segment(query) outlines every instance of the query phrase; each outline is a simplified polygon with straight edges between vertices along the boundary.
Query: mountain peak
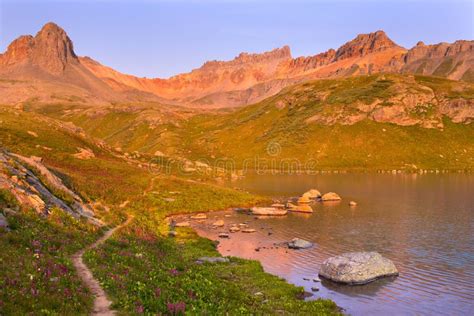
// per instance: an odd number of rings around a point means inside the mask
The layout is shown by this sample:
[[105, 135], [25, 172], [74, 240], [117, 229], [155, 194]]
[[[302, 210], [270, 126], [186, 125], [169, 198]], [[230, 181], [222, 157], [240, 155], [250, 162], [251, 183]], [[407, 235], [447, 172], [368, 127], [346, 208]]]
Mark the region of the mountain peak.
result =
[[55, 75], [61, 74], [65, 69], [67, 64], [71, 63], [78, 64], [78, 59], [73, 49], [73, 44], [65, 31], [55, 23], [49, 22], [43, 26], [41, 30], [33, 38], [31, 35], [21, 36], [11, 43], [5, 53], [0, 57], [0, 63], [9, 65], [29, 63]]
[[374, 52], [381, 51], [399, 46], [389, 38], [383, 30], [379, 30], [372, 33], [364, 34], [360, 34], [353, 40], [348, 42], [339, 48], [336, 53], [336, 59], [339, 60], [354, 57], [361, 57]]

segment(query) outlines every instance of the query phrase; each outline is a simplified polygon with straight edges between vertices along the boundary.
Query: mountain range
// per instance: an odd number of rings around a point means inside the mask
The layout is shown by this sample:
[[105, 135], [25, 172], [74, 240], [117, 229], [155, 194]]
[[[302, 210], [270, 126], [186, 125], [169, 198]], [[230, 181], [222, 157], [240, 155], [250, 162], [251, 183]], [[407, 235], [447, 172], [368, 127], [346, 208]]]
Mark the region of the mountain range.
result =
[[422, 42], [409, 49], [399, 46], [382, 31], [360, 35], [338, 48], [311, 56], [292, 58], [290, 47], [286, 46], [259, 54], [242, 53], [230, 61], [209, 61], [197, 69], [165, 79], [159, 78], [143, 78], [123, 73], [101, 64], [90, 57], [80, 57], [74, 52], [73, 43], [64, 30], [54, 23], [48, 23], [34, 36], [21, 36], [12, 42], [0, 57], [0, 91], [3, 103], [14, 104], [34, 101], [46, 103], [63, 102], [102, 104], [133, 102], [151, 102], [197, 108], [221, 108], [241, 106], [254, 103], [276, 94], [287, 86], [316, 79], [345, 77], [383, 73], [402, 73], [439, 76], [455, 80], [474, 82], [474, 41], [460, 40], [453, 43], [426, 45]]

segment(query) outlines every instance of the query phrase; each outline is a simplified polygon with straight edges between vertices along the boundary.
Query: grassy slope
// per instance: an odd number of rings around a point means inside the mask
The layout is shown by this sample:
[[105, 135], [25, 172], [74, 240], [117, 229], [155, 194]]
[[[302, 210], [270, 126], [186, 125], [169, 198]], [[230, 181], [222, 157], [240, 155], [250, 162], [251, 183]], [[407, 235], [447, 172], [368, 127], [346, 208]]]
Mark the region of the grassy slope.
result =
[[[331, 115], [340, 110], [350, 114], [353, 110], [352, 104], [357, 101], [369, 104], [376, 99], [385, 100], [395, 94], [391, 82], [406, 81], [404, 76], [384, 76], [378, 75], [335, 80], [321, 80], [285, 89], [278, 95], [225, 116], [208, 116], [196, 117], [191, 120], [183, 138], [195, 159], [212, 155], [232, 159], [241, 164], [245, 159], [253, 161], [255, 156], [272, 161], [296, 159], [303, 164], [309, 161], [318, 169], [414, 169], [415, 164], [417, 168], [430, 169], [472, 169], [474, 165], [474, 125], [455, 124], [444, 118], [444, 129], [429, 129], [416, 126], [403, 127], [398, 125], [364, 120], [353, 125], [306, 123], [306, 120], [316, 114]], [[431, 77], [416, 77], [418, 83], [431, 88], [438, 94], [450, 98], [474, 98], [474, 88], [460, 90], [457, 82]], [[266, 148], [276, 141], [281, 149], [277, 156], [269, 156]], [[290, 100], [291, 105], [280, 109], [276, 106], [283, 100]], [[326, 99], [322, 102], [321, 94], [328, 94]]]
[[[66, 131], [39, 115], [0, 109], [0, 145], [15, 153], [43, 156], [46, 163], [83, 197], [110, 207], [110, 212], [105, 209], [99, 214], [108, 223], [116, 223], [124, 219], [126, 213], [135, 213], [135, 219], [130, 227], [121, 231], [101, 248], [87, 254], [86, 260], [112, 297], [116, 308], [126, 314], [140, 313], [142, 304], [145, 312], [170, 312], [167, 303], [186, 302], [186, 311], [197, 313], [227, 310], [233, 313], [257, 311], [263, 298], [253, 295], [257, 289], [263, 292], [268, 300], [267, 312], [303, 310], [321, 314], [338, 312], [331, 301], [303, 302], [295, 297], [303, 291], [263, 272], [259, 263], [234, 259], [232, 264], [216, 267], [207, 265], [197, 266], [194, 262], [197, 257], [207, 254], [218, 255], [213, 244], [189, 232], [181, 232], [178, 242], [166, 237], [167, 227], [163, 217], [175, 212], [193, 212], [256, 203], [260, 198], [241, 192], [203, 183], [198, 183], [168, 175], [156, 175], [116, 158], [90, 141]], [[17, 215], [6, 215], [12, 226], [11, 232], [0, 231], [0, 261], [5, 268], [0, 274], [0, 313], [68, 314], [73, 313], [86, 314], [90, 311], [92, 298], [80, 283], [71, 267], [69, 255], [95, 240], [100, 232], [90, 225], [56, 213], [46, 219], [24, 210]], [[91, 148], [97, 157], [83, 161], [73, 157], [78, 147]], [[1, 193], [2, 207], [13, 203], [6, 193]], [[126, 200], [131, 201], [125, 210], [116, 206]], [[163, 292], [161, 299], [155, 298], [157, 287]], [[163, 197], [175, 197], [175, 202], [166, 202]], [[170, 269], [178, 269], [179, 275], [170, 274]], [[39, 137], [30, 136], [27, 131], [34, 131]], [[223, 303], [222, 297], [228, 298], [228, 303]]]
[[[7, 232], [0, 229], [0, 265], [2, 269], [0, 276], [0, 314], [5, 315], [33, 314], [38, 315], [65, 315], [70, 314], [87, 315], [92, 307], [92, 299], [91, 295], [78, 278], [69, 258], [72, 254], [92, 242], [100, 236], [100, 230], [82, 221], [74, 219], [57, 208], [46, 220], [31, 212], [24, 210], [15, 215], [7, 216], [11, 230]], [[5, 194], [0, 193], [0, 207], [15, 207], [14, 203], [5, 199]]]
[[[283, 160], [297, 159], [303, 167], [306, 163], [317, 170], [340, 169], [362, 170], [389, 169], [474, 169], [474, 124], [454, 124], [444, 118], [444, 129], [428, 129], [417, 126], [402, 127], [398, 125], [365, 120], [352, 125], [309, 123], [305, 121], [315, 115], [330, 117], [341, 112], [345, 115], [358, 113], [354, 106], [356, 102], [369, 104], [378, 99], [389, 105], [388, 99], [400, 94], [400, 87], [416, 93], [426, 93], [426, 89], [432, 89], [438, 97], [449, 99], [461, 98], [474, 99], [474, 85], [435, 77], [398, 75], [374, 75], [342, 79], [320, 80], [286, 88], [282, 92], [259, 103], [242, 108], [232, 113], [204, 114], [185, 119], [175, 119], [154, 127], [139, 117], [116, 110], [90, 118], [83, 114], [70, 114], [62, 115], [60, 111], [49, 111], [49, 115], [72, 121], [93, 135], [104, 139], [114, 147], [120, 147], [129, 152], [136, 150], [152, 154], [157, 150], [170, 154], [201, 160], [211, 161], [222, 158], [232, 160], [239, 169], [244, 166], [255, 167], [255, 157], [268, 160], [259, 163], [266, 164]], [[411, 117], [428, 119], [436, 116], [436, 106], [423, 104], [410, 113]], [[277, 156], [268, 156], [266, 147], [276, 142], [281, 150]], [[283, 109], [277, 106], [283, 102]], [[251, 162], [244, 164], [245, 159]]]

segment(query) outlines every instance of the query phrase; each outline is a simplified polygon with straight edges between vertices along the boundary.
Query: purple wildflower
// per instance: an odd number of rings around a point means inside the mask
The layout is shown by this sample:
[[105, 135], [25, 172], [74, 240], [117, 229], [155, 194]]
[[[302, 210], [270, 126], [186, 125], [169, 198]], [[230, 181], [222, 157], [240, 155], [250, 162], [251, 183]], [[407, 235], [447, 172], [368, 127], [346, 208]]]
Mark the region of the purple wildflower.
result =
[[173, 303], [167, 303], [167, 308], [170, 314], [174, 315], [183, 314], [185, 313], [186, 306], [185, 302], [179, 301], [181, 302]]
[[141, 302], [137, 302], [136, 305], [136, 313], [140, 314], [144, 313], [144, 307]]

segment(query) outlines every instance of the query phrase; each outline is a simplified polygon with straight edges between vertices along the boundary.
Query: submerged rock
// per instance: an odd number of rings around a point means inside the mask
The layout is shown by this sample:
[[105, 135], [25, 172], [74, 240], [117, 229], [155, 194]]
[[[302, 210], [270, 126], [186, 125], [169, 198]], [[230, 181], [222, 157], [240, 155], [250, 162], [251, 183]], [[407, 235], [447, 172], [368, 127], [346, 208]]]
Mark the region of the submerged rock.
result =
[[382, 277], [393, 276], [398, 275], [398, 271], [392, 261], [382, 256], [376, 252], [354, 252], [352, 253], [346, 253], [336, 257], [332, 257], [324, 261], [319, 272], [319, 276], [340, 283], [352, 285], [368, 283]]
[[341, 199], [341, 198], [338, 194], [333, 192], [330, 192], [323, 195], [322, 195], [321, 199], [323, 202], [326, 201], [340, 201]]
[[211, 263], [226, 263], [230, 261], [228, 258], [220, 257], [199, 257], [196, 262], [198, 263], [202, 263], [206, 262]]
[[219, 233], [218, 237], [221, 238], [229, 238], [229, 234], [227, 233]]
[[309, 248], [313, 246], [313, 243], [310, 242], [302, 239], [296, 238], [295, 238], [291, 240], [293, 241], [288, 242], [288, 248], [295, 249], [304, 249]]
[[256, 232], [256, 230], [251, 228], [247, 228], [240, 230], [244, 233], [252, 233]]
[[231, 226], [229, 229], [230, 232], [233, 233], [240, 231], [240, 228], [237, 226]]
[[271, 207], [253, 207], [251, 210], [253, 215], [264, 216], [282, 216], [287, 214], [287, 210]]
[[280, 203], [275, 203], [271, 205], [272, 208], [283, 209], [285, 208], [285, 205]]
[[311, 206], [307, 204], [298, 204], [300, 205], [295, 205], [290, 209], [292, 212], [309, 213], [313, 213], [313, 210]]
[[357, 206], [357, 203], [354, 201], [350, 201], [349, 204], [349, 206]]

